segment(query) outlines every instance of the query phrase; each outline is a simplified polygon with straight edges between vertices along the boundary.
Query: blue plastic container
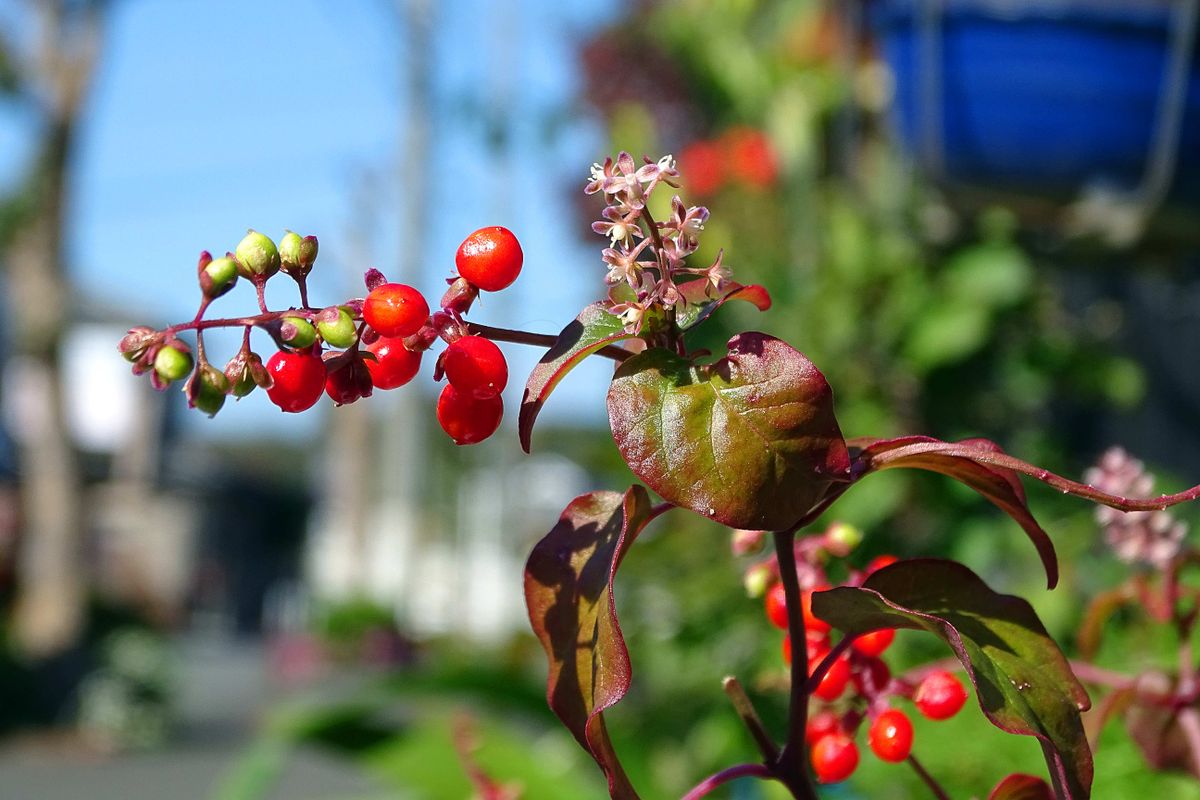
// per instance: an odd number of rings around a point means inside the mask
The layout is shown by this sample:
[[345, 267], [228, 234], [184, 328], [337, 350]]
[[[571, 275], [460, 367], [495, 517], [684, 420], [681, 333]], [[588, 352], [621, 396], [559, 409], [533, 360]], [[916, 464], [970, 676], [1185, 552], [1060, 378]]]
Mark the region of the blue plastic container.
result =
[[[946, 0], [936, 14], [936, 46], [929, 48], [930, 30], [919, 18], [922, 3], [911, 0], [876, 0], [870, 4], [871, 22], [896, 78], [896, 120], [902, 140], [926, 164], [950, 181], [1070, 200], [1094, 186], [1129, 192], [1142, 182], [1152, 151], [1166, 91], [1171, 34], [1179, 20], [1167, 0]], [[1187, 78], [1169, 203], [1200, 206], [1200, 62], [1194, 50], [1186, 69]]]

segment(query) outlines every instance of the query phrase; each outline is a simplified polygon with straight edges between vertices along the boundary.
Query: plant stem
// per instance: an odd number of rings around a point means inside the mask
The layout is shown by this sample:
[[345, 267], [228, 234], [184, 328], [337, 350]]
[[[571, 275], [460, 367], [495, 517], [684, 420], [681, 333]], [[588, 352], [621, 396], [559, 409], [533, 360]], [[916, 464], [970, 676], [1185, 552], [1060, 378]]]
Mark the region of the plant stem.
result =
[[755, 777], [766, 780], [774, 779], [775, 777], [770, 769], [760, 764], [740, 764], [725, 769], [703, 780], [683, 796], [682, 800], [697, 800], [708, 795], [712, 790], [727, 782], [744, 777]]
[[752, 703], [737, 678], [733, 676], [728, 676], [723, 679], [722, 685], [724, 690], [729, 697], [736, 711], [750, 733], [767, 763], [774, 763], [779, 758], [779, 751], [778, 747], [763, 725]]
[[[551, 347], [557, 343], [558, 337], [554, 335], [540, 334], [494, 327], [468, 322], [467, 326], [470, 333], [486, 337], [493, 340], [547, 347]], [[597, 351], [596, 354], [613, 360], [619, 363], [633, 355], [631, 351], [613, 345], [609, 345]]]
[[[828, 671], [837, 660], [851, 645], [858, 635], [846, 634], [831, 649], [825, 657], [812, 671], [805, 685], [806, 694], [811, 694], [817, 687]], [[793, 660], [795, 657], [795, 648], [793, 644]]]
[[816, 794], [803, 763], [808, 706], [808, 694], [806, 690], [808, 671], [805, 624], [801, 604], [801, 595], [796, 568], [794, 549], [795, 531], [778, 531], [773, 534], [781, 582], [784, 588], [788, 617], [788, 631], [792, 646], [791, 685], [789, 702], [788, 729], [783, 750], [773, 766], [777, 777], [801, 800], [816, 800]]
[[907, 760], [909, 764], [938, 800], [950, 800], [949, 795], [915, 757], [914, 755], [910, 754]]
[[1072, 660], [1068, 663], [1073, 673], [1083, 682], [1115, 689], [1122, 689], [1134, 685], [1136, 677], [1099, 667], [1085, 661]]
[[[196, 318], [191, 321], [170, 326], [165, 332], [174, 333], [189, 330], [201, 331], [213, 328], [230, 327], [251, 327], [262, 326], [287, 316], [293, 316], [312, 320], [321, 310], [304, 308], [300, 309], [292, 308], [279, 311], [265, 311], [260, 314], [240, 317], [209, 319]], [[495, 340], [550, 348], [558, 341], [558, 336], [488, 326], [468, 321], [467, 326], [470, 333]], [[633, 352], [610, 344], [595, 353], [619, 363], [631, 356]]]
[[1073, 481], [1004, 453], [986, 450], [968, 445], [937, 442], [924, 442], [899, 447], [873, 459], [861, 461], [856, 467], [856, 475], [871, 470], [873, 465], [880, 469], [889, 462], [929, 453], [964, 458], [973, 462], [1008, 469], [1026, 475], [1063, 492], [1123, 511], [1156, 511], [1188, 501], [1200, 499], [1200, 484], [1180, 492], [1148, 499], [1123, 497], [1106, 493], [1091, 486]]

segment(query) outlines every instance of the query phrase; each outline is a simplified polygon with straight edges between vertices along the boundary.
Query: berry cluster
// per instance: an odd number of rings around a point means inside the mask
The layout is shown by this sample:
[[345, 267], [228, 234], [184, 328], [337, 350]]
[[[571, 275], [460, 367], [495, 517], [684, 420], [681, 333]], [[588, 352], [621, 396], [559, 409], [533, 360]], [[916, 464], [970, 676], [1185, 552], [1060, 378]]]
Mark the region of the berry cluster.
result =
[[[424, 296], [414, 287], [388, 281], [378, 270], [370, 269], [365, 276], [367, 296], [320, 309], [309, 305], [306, 282], [318, 255], [318, 239], [287, 232], [278, 243], [252, 229], [233, 251], [218, 259], [202, 252], [197, 268], [202, 298], [193, 320], [157, 331], [143, 326], [130, 330], [119, 346], [136, 374], [148, 373], [155, 388], [162, 389], [181, 380], [190, 406], [215, 416], [230, 394], [239, 400], [260, 386], [283, 412], [296, 413], [313, 408], [324, 394], [339, 406], [406, 384], [417, 374], [423, 355], [439, 338], [448, 344], [436, 363], [434, 380], [448, 379], [437, 404], [437, 421], [457, 444], [472, 444], [488, 438], [498, 427], [504, 412], [500, 393], [507, 383], [507, 365], [501, 350], [481, 332], [505, 333], [469, 324], [463, 317], [481, 291], [499, 291], [516, 281], [524, 261], [521, 246], [512, 232], [499, 226], [477, 230], [463, 241], [456, 255], [457, 276], [451, 277], [439, 311], [432, 314]], [[259, 314], [223, 319], [205, 319], [210, 303], [232, 290], [241, 277], [256, 288]], [[242, 346], [221, 370], [209, 363], [204, 344], [204, 330], [217, 327], [243, 327]], [[300, 306], [274, 311], [266, 307], [264, 288], [267, 281], [281, 271], [298, 283]], [[250, 333], [255, 327], [268, 333], [277, 349], [266, 361], [250, 348]], [[196, 354], [178, 334], [195, 330]]]
[[[961, 681], [955, 675], [940, 669], [925, 673], [918, 681], [894, 676], [883, 656], [895, 638], [895, 629], [882, 629], [834, 643], [830, 625], [812, 613], [812, 594], [832, 588], [823, 564], [831, 556], [844, 556], [858, 544], [862, 534], [850, 526], [837, 522], [821, 534], [797, 541], [795, 549], [800, 593], [800, 610], [804, 623], [811, 694], [820, 703], [807, 722], [806, 739], [810, 747], [810, 762], [819, 783], [835, 783], [849, 778], [859, 764], [859, 751], [854, 736], [863, 723], [868, 723], [867, 742], [874, 755], [887, 762], [902, 762], [909, 758], [913, 743], [913, 726], [907, 713], [893, 704], [896, 698], [911, 698], [919, 713], [932, 720], [942, 720], [954, 716], [964, 705], [968, 695]], [[785, 632], [788, 628], [788, 607], [776, 560], [753, 566], [747, 575], [750, 588], [765, 587], [765, 613], [771, 624]], [[851, 569], [843, 585], [861, 585], [869, 575], [898, 561], [894, 556], [877, 556], [862, 570]], [[792, 641], [785, 635], [782, 647], [784, 662], [792, 664]]]

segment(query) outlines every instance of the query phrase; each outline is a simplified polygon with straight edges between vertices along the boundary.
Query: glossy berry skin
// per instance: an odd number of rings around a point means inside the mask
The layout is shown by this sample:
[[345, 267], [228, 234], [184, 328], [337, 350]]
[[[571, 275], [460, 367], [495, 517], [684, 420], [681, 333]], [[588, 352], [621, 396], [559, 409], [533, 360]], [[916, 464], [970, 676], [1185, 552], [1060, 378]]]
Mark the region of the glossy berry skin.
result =
[[913, 729], [911, 721], [903, 711], [896, 709], [889, 709], [878, 716], [871, 725], [868, 732], [868, 743], [872, 751], [882, 760], [895, 763], [907, 759], [912, 749], [913, 739]]
[[827, 735], [839, 732], [841, 728], [841, 722], [839, 716], [831, 710], [823, 710], [809, 716], [806, 726], [806, 741], [810, 746]]
[[396, 283], [386, 283], [378, 286], [370, 292], [364, 302], [362, 315], [367, 324], [383, 337], [402, 338], [415, 334], [422, 328], [429, 318], [429, 307], [427, 302], [418, 290], [408, 285]]
[[817, 740], [810, 749], [810, 759], [817, 781], [823, 784], [836, 783], [847, 779], [853, 774], [859, 762], [858, 748], [852, 738], [843, 733], [831, 733]]
[[523, 254], [519, 242], [513, 233], [504, 227], [494, 226], [480, 229], [472, 233], [462, 242], [456, 254], [456, 265], [460, 276], [479, 289], [487, 291], [499, 291], [512, 284], [519, 275], [523, 262]]
[[453, 385], [447, 385], [440, 395], [437, 406], [437, 418], [444, 431], [459, 445], [475, 444], [489, 437], [499, 426], [502, 417], [503, 407], [501, 396], [497, 395], [487, 398], [477, 398], [458, 391]]
[[[843, 656], [835, 660], [814, 690], [812, 695], [831, 703], [841, 697], [850, 681], [851, 671], [847, 657]], [[813, 668], [824, 659], [825, 654], [821, 654], [819, 658], [812, 661]]]
[[878, 657], [889, 648], [895, 637], [895, 629], [882, 629], [859, 635], [851, 644], [854, 650], [868, 657]]
[[310, 352], [288, 352], [278, 351], [267, 361], [266, 370], [273, 380], [273, 385], [267, 390], [268, 398], [284, 412], [297, 413], [311, 408], [320, 398], [325, 388], [326, 378], [325, 367], [320, 357]]
[[912, 697], [919, 712], [931, 720], [943, 720], [954, 716], [961, 710], [967, 700], [967, 692], [960, 680], [950, 672], [938, 671], [927, 676], [917, 687]]
[[788, 626], [788, 621], [785, 592], [782, 584], [776, 582], [765, 594], [765, 607], [767, 618], [775, 627], [786, 630]]
[[385, 337], [379, 337], [364, 348], [376, 357], [376, 360], [363, 359], [375, 387], [384, 390], [397, 388], [409, 382], [418, 372], [422, 356], [421, 352], [414, 352], [404, 347], [402, 339]]
[[490, 340], [480, 336], [469, 335], [457, 339], [448, 346], [443, 356], [442, 365], [447, 380], [459, 391], [480, 398], [485, 398], [499, 394], [506, 387], [508, 376], [507, 363], [501, 350]]

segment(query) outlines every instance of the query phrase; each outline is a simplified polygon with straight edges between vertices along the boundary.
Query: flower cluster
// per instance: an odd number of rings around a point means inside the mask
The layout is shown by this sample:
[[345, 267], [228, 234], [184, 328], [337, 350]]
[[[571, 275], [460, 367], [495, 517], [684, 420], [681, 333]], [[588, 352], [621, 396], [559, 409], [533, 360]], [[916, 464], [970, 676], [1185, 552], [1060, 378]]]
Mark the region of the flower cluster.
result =
[[[1098, 506], [1095, 512], [1097, 521], [1104, 530], [1106, 541], [1118, 558], [1128, 563], [1141, 562], [1164, 570], [1180, 552], [1187, 526], [1165, 510], [1125, 512], [1105, 506]], [[1139, 499], [1152, 498], [1154, 476], [1146, 472], [1142, 462], [1132, 457], [1122, 448], [1116, 447], [1104, 452], [1098, 465], [1088, 470], [1085, 475], [1086, 482], [1103, 492]]]
[[[605, 280], [610, 287], [611, 312], [620, 317], [630, 333], [639, 331], [648, 312], [654, 307], [671, 314], [700, 295], [710, 299], [718, 297], [729, 283], [730, 272], [723, 264], [723, 252], [706, 268], [695, 268], [687, 266], [687, 258], [695, 252], [709, 213], [705, 207], [687, 207], [678, 195], [672, 198], [670, 218], [660, 222], [653, 219], [647, 206], [651, 193], [662, 183], [678, 188], [679, 173], [671, 156], [664, 156], [656, 162], [646, 157], [640, 168], [629, 153], [621, 152], [615, 161], [610, 158], [593, 165], [585, 194], [603, 193], [607, 203], [600, 220], [592, 224], [593, 231], [610, 239], [611, 246], [603, 250], [602, 259], [608, 270]], [[681, 289], [688, 284], [691, 292]]]

